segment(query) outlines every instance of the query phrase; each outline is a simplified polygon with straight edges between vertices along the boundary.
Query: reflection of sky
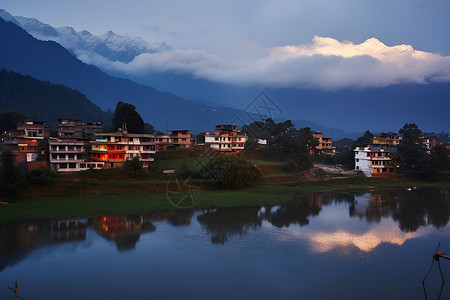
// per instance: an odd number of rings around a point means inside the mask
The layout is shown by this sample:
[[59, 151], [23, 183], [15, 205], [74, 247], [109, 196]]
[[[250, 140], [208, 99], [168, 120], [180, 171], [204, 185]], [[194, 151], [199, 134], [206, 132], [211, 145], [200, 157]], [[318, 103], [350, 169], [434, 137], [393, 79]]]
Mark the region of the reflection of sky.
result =
[[[364, 252], [370, 252], [383, 243], [387, 243], [401, 246], [408, 240], [428, 235], [437, 230], [430, 225], [424, 227], [420, 227], [416, 232], [405, 232], [400, 229], [398, 223], [393, 220], [391, 216], [380, 219], [382, 220], [378, 223], [365, 222], [356, 217], [349, 217], [349, 209], [348, 204], [330, 204], [322, 207], [319, 217], [309, 217], [311, 224], [302, 227], [295, 225], [283, 229], [277, 239], [284, 241], [292, 241], [298, 239], [305, 240], [309, 245], [313, 252], [321, 253], [330, 251], [337, 248], [345, 248], [353, 246]], [[444, 232], [449, 232], [450, 224], [440, 230]]]

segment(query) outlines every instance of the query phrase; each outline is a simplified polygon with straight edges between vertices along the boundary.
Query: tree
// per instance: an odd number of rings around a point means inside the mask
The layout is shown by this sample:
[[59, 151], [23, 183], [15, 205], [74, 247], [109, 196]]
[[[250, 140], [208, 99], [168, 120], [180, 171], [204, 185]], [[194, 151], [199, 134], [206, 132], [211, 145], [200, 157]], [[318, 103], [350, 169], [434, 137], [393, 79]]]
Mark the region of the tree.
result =
[[121, 128], [125, 122], [129, 133], [144, 133], [145, 129], [145, 125], [143, 120], [141, 116], [136, 112], [136, 108], [134, 105], [119, 101], [117, 104], [114, 114], [113, 120], [112, 122], [113, 128]]
[[0, 198], [8, 200], [14, 200], [16, 195], [18, 184], [19, 186], [19, 171], [15, 164], [15, 160], [12, 151], [8, 150], [4, 150], [1, 154], [1, 158], [0, 181]]
[[373, 143], [373, 139], [374, 135], [368, 130], [367, 130], [362, 137], [357, 138], [357, 139], [353, 145], [353, 148], [358, 147], [363, 147], [369, 144]]
[[144, 126], [144, 133], [149, 134], [153, 134], [155, 133], [154, 126], [148, 123], [145, 123]]
[[262, 177], [262, 174], [258, 167], [243, 159], [238, 157], [222, 156], [213, 159], [215, 160], [211, 163], [206, 171], [204, 176], [208, 178], [212, 177], [216, 185], [228, 188], [243, 188], [258, 183]]
[[270, 147], [271, 150], [283, 155], [288, 161], [289, 165], [293, 170], [300, 171], [307, 170], [313, 167], [310, 153], [317, 147], [317, 140], [313, 136], [310, 128], [308, 127], [298, 129], [292, 128], [275, 138], [273, 143]]
[[400, 134], [402, 134], [402, 139], [398, 147], [398, 151], [400, 162], [404, 164], [407, 169], [414, 170], [418, 169], [419, 163], [421, 161], [425, 161], [426, 151], [425, 147], [420, 143], [422, 132], [415, 123], [408, 124], [407, 122], [399, 131]]
[[22, 122], [24, 122], [27, 118], [25, 115], [20, 112], [14, 111], [9, 111], [1, 114], [0, 115], [0, 133], [2, 134], [5, 132], [16, 129], [16, 124]]

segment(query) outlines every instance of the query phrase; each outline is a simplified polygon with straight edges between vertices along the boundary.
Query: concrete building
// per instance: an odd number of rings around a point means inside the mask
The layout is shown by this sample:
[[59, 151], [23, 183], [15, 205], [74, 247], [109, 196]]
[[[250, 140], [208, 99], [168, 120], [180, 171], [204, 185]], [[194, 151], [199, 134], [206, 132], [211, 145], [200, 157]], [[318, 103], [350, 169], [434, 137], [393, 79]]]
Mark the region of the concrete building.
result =
[[12, 150], [16, 163], [22, 164], [34, 162], [38, 160], [40, 154], [44, 154], [44, 147], [39, 145], [47, 144], [46, 140], [50, 137], [51, 130], [47, 123], [41, 122], [25, 121], [27, 122], [18, 123], [15, 130], [8, 132], [2, 139], [2, 148]]
[[63, 119], [58, 119], [59, 122], [58, 127], [58, 136], [60, 139], [83, 140], [88, 140], [92, 138], [95, 134], [103, 132], [103, 127], [101, 122], [97, 122], [85, 123], [78, 119], [71, 119], [65, 118]]
[[336, 147], [332, 146], [332, 139], [330, 138], [325, 138], [321, 132], [313, 132], [313, 137], [318, 141], [318, 145], [316, 147], [316, 153], [322, 154], [325, 155], [334, 156]]
[[400, 137], [399, 135], [395, 133], [390, 132], [388, 133], [382, 133], [379, 135], [373, 137], [373, 144], [375, 145], [379, 145], [390, 146], [390, 147], [394, 146], [398, 146], [400, 141]]
[[213, 149], [222, 152], [232, 154], [236, 153], [240, 151], [244, 150], [244, 145], [248, 138], [247, 134], [241, 134], [237, 126], [231, 125], [216, 125], [216, 131], [212, 133], [206, 132], [205, 135], [205, 145], [209, 145]]
[[143, 164], [143, 167], [148, 167], [150, 162], [154, 161], [153, 154], [160, 150], [167, 150], [170, 140], [170, 136], [158, 136], [147, 134], [130, 134], [125, 128], [116, 133], [102, 133], [94, 135], [94, 140], [90, 141], [91, 145], [91, 154], [90, 156], [93, 161], [104, 162], [106, 167], [122, 167], [126, 160], [130, 160], [137, 156]]
[[191, 130], [171, 130], [172, 134], [170, 136], [170, 142], [172, 146], [176, 149], [181, 148], [190, 148], [194, 147], [195, 143], [191, 134]]
[[54, 170], [60, 172], [73, 172], [84, 171], [90, 169], [101, 169], [105, 163], [102, 162], [97, 162], [87, 161], [87, 157], [85, 145], [84, 141], [73, 140], [65, 139], [52, 139], [52, 137], [49, 141], [49, 153], [50, 167]]
[[396, 166], [393, 163], [390, 152], [386, 147], [384, 148], [380, 145], [369, 145], [365, 147], [357, 147], [354, 149], [355, 155], [355, 170], [363, 172], [366, 176], [370, 177], [380, 175], [384, 175], [395, 174], [396, 170]]

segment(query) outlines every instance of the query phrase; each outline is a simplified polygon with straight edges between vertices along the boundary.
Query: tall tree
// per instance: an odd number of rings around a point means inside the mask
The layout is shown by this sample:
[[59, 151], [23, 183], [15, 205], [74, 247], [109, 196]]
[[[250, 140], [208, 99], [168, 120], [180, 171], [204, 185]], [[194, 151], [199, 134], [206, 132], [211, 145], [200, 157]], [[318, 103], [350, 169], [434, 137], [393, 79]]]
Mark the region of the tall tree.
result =
[[418, 169], [420, 162], [426, 160], [425, 158], [426, 154], [427, 156], [425, 147], [421, 144], [421, 140], [422, 132], [415, 123], [406, 123], [399, 131], [400, 134], [402, 134], [402, 139], [398, 147], [398, 152], [400, 161], [406, 168], [410, 170], [414, 170]]
[[136, 106], [120, 101], [117, 104], [114, 114], [112, 124], [114, 129], [121, 128], [125, 123], [129, 133], [145, 133], [145, 126], [144, 122], [142, 118], [136, 110]]

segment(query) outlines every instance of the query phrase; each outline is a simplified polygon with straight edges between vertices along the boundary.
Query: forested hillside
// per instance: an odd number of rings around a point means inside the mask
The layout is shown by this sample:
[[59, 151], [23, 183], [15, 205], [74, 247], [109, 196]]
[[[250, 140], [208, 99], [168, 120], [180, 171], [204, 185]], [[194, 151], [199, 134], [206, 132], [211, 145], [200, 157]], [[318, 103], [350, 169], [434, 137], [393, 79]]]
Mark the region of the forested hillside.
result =
[[13, 110], [21, 112], [27, 116], [28, 120], [39, 121], [48, 121], [52, 126], [56, 126], [58, 118], [77, 118], [87, 122], [102, 122], [109, 126], [112, 119], [112, 114], [103, 111], [89, 100], [85, 95], [77, 91], [61, 85], [35, 79], [29, 76], [24, 76], [18, 73], [2, 69], [0, 72], [0, 113]]

